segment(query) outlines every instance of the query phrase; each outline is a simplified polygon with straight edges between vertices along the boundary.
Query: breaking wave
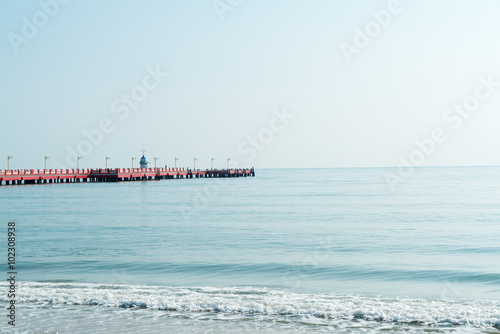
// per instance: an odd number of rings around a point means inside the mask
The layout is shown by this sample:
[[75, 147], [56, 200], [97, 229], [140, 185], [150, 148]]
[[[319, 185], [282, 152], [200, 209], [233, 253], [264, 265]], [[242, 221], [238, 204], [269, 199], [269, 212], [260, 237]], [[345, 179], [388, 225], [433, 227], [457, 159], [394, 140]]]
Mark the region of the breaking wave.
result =
[[[235, 287], [227, 288], [205, 287], [171, 287], [75, 283], [51, 283], [19, 282], [17, 301], [25, 303], [37, 303], [79, 305], [94, 305], [103, 307], [126, 308], [139, 308], [183, 312], [203, 312], [231, 314], [256, 315], [267, 317], [285, 316], [289, 318], [296, 317], [298, 321], [305, 322], [347, 320], [360, 320], [389, 323], [429, 326], [443, 326], [500, 327], [500, 301], [463, 301], [440, 299], [423, 299], [372, 297], [356, 295], [322, 294], [300, 294], [283, 290], [255, 287]], [[7, 302], [6, 295], [1, 295], [0, 301]], [[0, 287], [7, 288], [7, 284], [1, 283]]]

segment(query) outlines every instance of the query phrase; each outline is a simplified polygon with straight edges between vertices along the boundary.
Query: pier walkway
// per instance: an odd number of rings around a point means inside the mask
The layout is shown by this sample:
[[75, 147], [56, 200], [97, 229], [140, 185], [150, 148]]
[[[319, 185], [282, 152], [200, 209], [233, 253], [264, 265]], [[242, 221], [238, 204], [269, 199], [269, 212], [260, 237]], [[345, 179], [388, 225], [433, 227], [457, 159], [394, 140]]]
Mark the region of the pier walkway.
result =
[[116, 169], [108, 168], [106, 169], [48, 169], [36, 170], [32, 169], [24, 170], [0, 170], [0, 186], [7, 185], [20, 185], [35, 184], [58, 183], [100, 182], [142, 181], [149, 180], [176, 179], [187, 178], [210, 178], [233, 177], [255, 177], [255, 172], [254, 168], [248, 169], [210, 170], [194, 170], [182, 168], [118, 168]]

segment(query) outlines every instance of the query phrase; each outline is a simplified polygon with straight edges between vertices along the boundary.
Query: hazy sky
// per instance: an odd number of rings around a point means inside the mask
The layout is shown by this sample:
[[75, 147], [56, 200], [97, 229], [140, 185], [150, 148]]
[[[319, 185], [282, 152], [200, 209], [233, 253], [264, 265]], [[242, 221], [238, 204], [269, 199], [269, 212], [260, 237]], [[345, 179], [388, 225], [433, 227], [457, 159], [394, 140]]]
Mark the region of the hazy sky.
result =
[[11, 168], [43, 168], [44, 155], [50, 156], [49, 167], [76, 167], [75, 155], [83, 156], [80, 167], [103, 167], [107, 155], [111, 167], [130, 167], [132, 157], [140, 157], [142, 147], [150, 161], [157, 156], [160, 164], [172, 166], [177, 156], [180, 166], [191, 167], [196, 156], [198, 168], [210, 168], [210, 158], [215, 158], [215, 167], [225, 167], [227, 157], [242, 166], [283, 167], [398, 166], [403, 159], [415, 165], [500, 165], [500, 4], [497, 0], [399, 1], [267, 0], [131, 1], [64, 0], [18, 1], [0, 0], [0, 93], [1, 126], [0, 169], [7, 168], [7, 155], [12, 155]]

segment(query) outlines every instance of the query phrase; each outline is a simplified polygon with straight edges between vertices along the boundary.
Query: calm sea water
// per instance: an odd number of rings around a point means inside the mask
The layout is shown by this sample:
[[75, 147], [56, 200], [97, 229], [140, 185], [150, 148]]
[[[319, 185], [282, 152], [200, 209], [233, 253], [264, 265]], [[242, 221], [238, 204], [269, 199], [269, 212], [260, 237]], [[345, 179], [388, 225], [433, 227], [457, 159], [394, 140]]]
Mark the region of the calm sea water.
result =
[[[23, 333], [136, 333], [305, 333], [334, 331], [340, 333], [380, 333], [389, 331], [416, 333], [434, 332], [499, 333], [500, 326], [500, 168], [485, 167], [463, 168], [422, 168], [391, 191], [384, 176], [393, 169], [341, 169], [257, 170], [256, 178], [174, 180], [96, 184], [5, 186], [0, 188], [0, 209], [4, 236], [1, 248], [6, 259], [6, 226], [9, 219], [17, 223], [18, 316], [16, 329]], [[1, 315], [0, 330], [8, 331], [6, 316]], [[6, 315], [7, 297], [3, 292], [0, 303]], [[0, 286], [6, 292], [5, 281]]]

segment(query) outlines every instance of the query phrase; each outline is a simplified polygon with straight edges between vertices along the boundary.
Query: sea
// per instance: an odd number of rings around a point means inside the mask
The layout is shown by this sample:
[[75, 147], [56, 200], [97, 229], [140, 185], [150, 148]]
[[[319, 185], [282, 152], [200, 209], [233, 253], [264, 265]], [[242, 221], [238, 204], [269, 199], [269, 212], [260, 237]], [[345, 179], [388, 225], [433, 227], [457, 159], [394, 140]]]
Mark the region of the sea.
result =
[[[419, 333], [500, 333], [500, 167], [437, 167], [421, 168], [401, 175], [396, 168], [256, 169], [256, 177], [221, 179], [212, 178], [106, 183], [51, 184], [0, 187], [1, 246], [4, 278], [0, 284], [0, 332], [5, 333]], [[8, 222], [16, 224], [16, 247], [15, 326], [8, 325], [9, 290], [7, 256]]]

